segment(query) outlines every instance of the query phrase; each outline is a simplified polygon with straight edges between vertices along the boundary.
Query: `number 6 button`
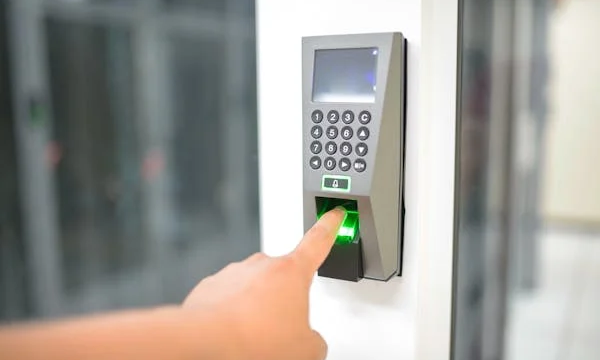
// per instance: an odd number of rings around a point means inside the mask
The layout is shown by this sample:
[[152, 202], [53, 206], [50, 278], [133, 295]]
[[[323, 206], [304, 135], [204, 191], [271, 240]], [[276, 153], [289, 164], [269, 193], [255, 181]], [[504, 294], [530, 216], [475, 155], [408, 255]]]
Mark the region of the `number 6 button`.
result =
[[351, 127], [350, 126], [346, 126], [342, 128], [341, 132], [341, 136], [344, 140], [348, 140], [352, 138], [353, 134], [353, 131]]

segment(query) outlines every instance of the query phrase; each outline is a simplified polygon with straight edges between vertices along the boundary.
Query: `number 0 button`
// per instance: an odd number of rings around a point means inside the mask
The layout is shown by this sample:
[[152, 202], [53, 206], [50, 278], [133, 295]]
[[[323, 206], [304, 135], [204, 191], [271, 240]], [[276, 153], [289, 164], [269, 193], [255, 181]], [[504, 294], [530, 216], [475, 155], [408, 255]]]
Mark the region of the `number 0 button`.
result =
[[333, 157], [329, 157], [325, 159], [324, 163], [324, 167], [328, 170], [333, 170], [336, 166], [336, 161]]

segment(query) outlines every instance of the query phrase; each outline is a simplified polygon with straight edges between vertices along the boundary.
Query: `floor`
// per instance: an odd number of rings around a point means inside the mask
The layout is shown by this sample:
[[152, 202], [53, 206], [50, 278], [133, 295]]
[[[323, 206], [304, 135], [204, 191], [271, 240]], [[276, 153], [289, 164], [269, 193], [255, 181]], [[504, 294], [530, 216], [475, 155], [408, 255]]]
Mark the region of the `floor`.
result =
[[580, 231], [556, 229], [546, 231], [541, 238], [540, 284], [535, 290], [514, 295], [509, 310], [509, 320], [507, 342], [507, 359], [512, 360], [587, 360], [600, 360], [600, 232]]

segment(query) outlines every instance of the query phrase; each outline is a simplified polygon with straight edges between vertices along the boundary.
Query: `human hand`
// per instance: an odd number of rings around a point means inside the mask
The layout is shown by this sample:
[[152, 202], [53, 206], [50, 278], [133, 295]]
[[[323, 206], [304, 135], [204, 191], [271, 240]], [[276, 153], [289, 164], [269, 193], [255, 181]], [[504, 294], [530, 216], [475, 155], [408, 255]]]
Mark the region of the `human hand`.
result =
[[321, 336], [309, 326], [309, 290], [314, 274], [330, 252], [337, 232], [345, 215], [343, 209], [335, 209], [324, 215], [305, 235], [301, 242], [292, 253], [281, 257], [270, 257], [261, 253], [254, 254], [242, 262], [230, 264], [218, 273], [203, 280], [196, 286], [184, 301], [183, 308], [187, 311], [212, 312], [219, 321], [223, 320], [230, 331], [230, 352], [235, 359], [254, 360], [324, 360], [327, 352], [327, 345]]

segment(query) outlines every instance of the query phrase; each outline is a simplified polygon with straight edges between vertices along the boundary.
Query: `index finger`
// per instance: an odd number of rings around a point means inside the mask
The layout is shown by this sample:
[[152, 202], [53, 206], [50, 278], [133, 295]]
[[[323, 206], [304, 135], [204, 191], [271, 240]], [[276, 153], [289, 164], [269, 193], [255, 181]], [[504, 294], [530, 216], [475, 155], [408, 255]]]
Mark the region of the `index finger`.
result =
[[338, 231], [345, 217], [345, 210], [342, 208], [337, 208], [328, 212], [321, 217], [305, 235], [302, 240], [296, 248], [290, 255], [296, 258], [310, 272], [311, 276], [321, 265], [327, 257], [334, 243]]

